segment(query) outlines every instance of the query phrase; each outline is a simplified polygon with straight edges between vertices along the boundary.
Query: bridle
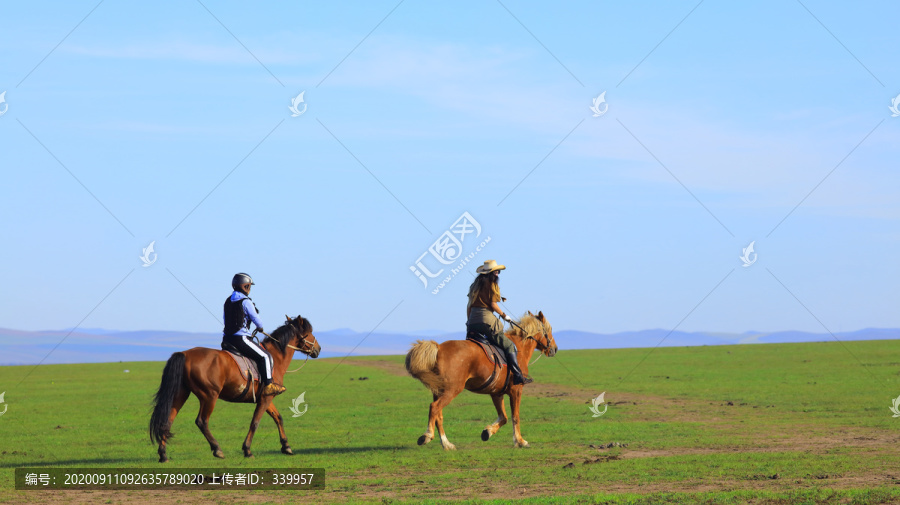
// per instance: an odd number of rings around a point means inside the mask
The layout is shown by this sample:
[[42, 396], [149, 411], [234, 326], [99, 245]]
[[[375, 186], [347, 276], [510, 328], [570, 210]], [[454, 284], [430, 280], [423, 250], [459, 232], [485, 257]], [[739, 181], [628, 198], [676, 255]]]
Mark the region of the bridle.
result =
[[[513, 325], [520, 329], [525, 335], [522, 340], [526, 340], [530, 339], [533, 340], [538, 344], [544, 347], [545, 351], [550, 349], [550, 339], [548, 333], [544, 329], [544, 324], [545, 323], [541, 322], [541, 330], [533, 335], [528, 335], [526, 330], [521, 326], [513, 321], [510, 321], [512, 325]], [[534, 337], [539, 333], [543, 336], [545, 341], [543, 343]], [[541, 352], [536, 359], [529, 364], [529, 366], [533, 364], [543, 356], [545, 352]]]
[[[308, 356], [308, 352], [312, 352], [312, 347], [311, 342], [307, 341], [305, 334], [300, 336], [301, 347], [297, 347], [290, 344], [286, 344], [286, 347], [302, 352]], [[295, 330], [298, 331], [300, 330]]]
[[[306, 340], [306, 335], [301, 334], [300, 337], [301, 347], [297, 347], [290, 344], [285, 344], [286, 347], [300, 352], [306, 355], [306, 358], [301, 366], [294, 370], [286, 370], [286, 373], [292, 373], [300, 371], [305, 366], [309, 359], [309, 354], [312, 350], [312, 343]], [[270, 335], [257, 329], [253, 331], [254, 336], [258, 332], [271, 339], [276, 340]], [[295, 327], [292, 329], [296, 332], [300, 332], [299, 328]]]
[[[550, 345], [550, 340], [549, 336], [545, 330], [542, 322], [541, 325], [541, 330], [533, 335], [528, 335], [526, 330], [523, 327], [516, 323], [511, 321], [511, 324], [515, 326], [521, 330], [525, 335], [524, 339], [526, 340], [530, 339], [533, 340], [544, 347], [545, 349], [549, 349]], [[540, 333], [544, 338], [545, 342], [541, 342], [534, 337]]]

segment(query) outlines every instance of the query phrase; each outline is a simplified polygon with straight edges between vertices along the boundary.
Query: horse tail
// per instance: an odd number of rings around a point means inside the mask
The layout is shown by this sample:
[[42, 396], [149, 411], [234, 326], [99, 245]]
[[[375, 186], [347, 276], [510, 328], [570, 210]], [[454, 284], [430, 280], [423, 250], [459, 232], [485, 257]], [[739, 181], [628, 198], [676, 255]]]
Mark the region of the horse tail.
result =
[[436, 369], [437, 358], [439, 350], [439, 346], [434, 340], [417, 340], [409, 351], [406, 356], [405, 363], [406, 369], [410, 375], [422, 382], [433, 394], [439, 394], [443, 388], [443, 379], [438, 373]]
[[159, 443], [165, 438], [170, 438], [174, 436], [170, 431], [169, 419], [175, 396], [183, 386], [182, 384], [185, 365], [185, 356], [183, 352], [176, 352], [171, 355], [164, 368], [160, 386], [154, 397], [154, 406], [149, 425], [150, 440]]

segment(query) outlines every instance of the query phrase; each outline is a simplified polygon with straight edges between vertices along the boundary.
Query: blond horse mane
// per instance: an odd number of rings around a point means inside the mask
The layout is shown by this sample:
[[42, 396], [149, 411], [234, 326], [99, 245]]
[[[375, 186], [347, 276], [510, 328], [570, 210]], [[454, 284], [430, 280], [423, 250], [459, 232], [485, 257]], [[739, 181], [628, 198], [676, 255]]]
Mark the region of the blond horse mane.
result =
[[518, 338], [520, 341], [524, 341], [525, 337], [531, 336], [533, 337], [540, 334], [550, 332], [550, 325], [541, 322], [536, 315], [526, 312], [516, 323], [523, 328], [524, 328], [525, 332], [513, 325], [507, 336]]

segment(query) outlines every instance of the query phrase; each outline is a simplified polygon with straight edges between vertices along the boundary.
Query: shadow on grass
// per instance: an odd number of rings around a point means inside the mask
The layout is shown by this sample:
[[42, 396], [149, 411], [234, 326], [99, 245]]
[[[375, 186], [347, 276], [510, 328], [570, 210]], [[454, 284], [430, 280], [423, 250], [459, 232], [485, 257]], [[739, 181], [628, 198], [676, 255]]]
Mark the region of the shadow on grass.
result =
[[[39, 467], [54, 467], [79, 465], [84, 466], [101, 466], [114, 465], [120, 467], [125, 464], [132, 464], [136, 466], [153, 466], [157, 464], [155, 454], [149, 457], [121, 458], [99, 458], [69, 459], [53, 461], [26, 461], [14, 463], [8, 463], [0, 462], [0, 468]], [[396, 445], [386, 445], [384, 446], [345, 447], [326, 447], [299, 449], [293, 448], [294, 455], [347, 454], [396, 451], [400, 450], [407, 451], [415, 447]], [[282, 456], [280, 450], [255, 450], [254, 453], [258, 455], [273, 456]], [[285, 461], [289, 460], [291, 456], [284, 456]], [[210, 462], [218, 460], [210, 457]], [[245, 460], [241, 456], [239, 460]]]
[[[395, 445], [386, 445], [384, 446], [346, 447], [327, 447], [301, 448], [291, 447], [295, 455], [345, 454], [396, 451], [407, 451], [417, 446]], [[254, 450], [255, 453], [270, 455], [281, 455], [280, 450], [270, 450], [258, 451]]]
[[146, 464], [149, 458], [95, 458], [93, 459], [76, 459], [49, 461], [39, 460], [41, 461], [29, 461], [17, 463], [0, 463], [0, 468], [38, 467], [54, 467], [76, 465], [96, 466], [105, 465], [115, 465], [120, 466], [124, 463]]

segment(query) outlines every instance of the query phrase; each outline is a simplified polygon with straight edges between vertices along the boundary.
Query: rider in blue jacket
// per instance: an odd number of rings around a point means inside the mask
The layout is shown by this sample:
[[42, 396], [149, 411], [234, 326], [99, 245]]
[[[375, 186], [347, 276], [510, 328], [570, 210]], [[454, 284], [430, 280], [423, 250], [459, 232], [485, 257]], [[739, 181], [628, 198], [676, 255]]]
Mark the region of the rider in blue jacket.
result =
[[232, 284], [234, 291], [224, 304], [223, 315], [224, 328], [223, 333], [223, 343], [230, 344], [239, 350], [243, 355], [256, 361], [264, 387], [263, 395], [277, 395], [283, 393], [286, 389], [281, 385], [273, 382], [272, 373], [273, 362], [269, 353], [260, 345], [251, 339], [250, 323], [252, 322], [260, 332], [264, 331], [255, 305], [249, 297], [251, 286], [255, 284], [249, 275], [244, 273], [238, 273], [233, 277]]

